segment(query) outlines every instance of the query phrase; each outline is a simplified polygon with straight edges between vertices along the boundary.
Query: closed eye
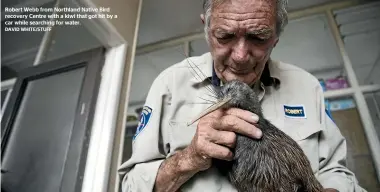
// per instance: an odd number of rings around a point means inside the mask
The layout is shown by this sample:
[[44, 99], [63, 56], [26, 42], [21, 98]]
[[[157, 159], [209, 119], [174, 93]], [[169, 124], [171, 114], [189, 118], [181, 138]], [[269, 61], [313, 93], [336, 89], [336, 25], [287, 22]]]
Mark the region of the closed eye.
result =
[[256, 35], [249, 34], [248, 36], [247, 34], [247, 39], [256, 43], [263, 43], [267, 42], [268, 39], [266, 38], [261, 38]]
[[222, 40], [226, 40], [234, 38], [234, 36], [236, 35], [232, 34], [224, 33], [226, 34], [218, 35], [216, 37], [217, 39]]

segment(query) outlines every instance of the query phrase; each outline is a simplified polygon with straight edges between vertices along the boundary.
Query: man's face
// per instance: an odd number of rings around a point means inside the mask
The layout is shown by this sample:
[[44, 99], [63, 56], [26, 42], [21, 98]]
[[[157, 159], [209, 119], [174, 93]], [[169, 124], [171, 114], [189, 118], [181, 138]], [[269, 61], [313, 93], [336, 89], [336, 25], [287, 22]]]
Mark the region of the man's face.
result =
[[236, 79], [251, 85], [259, 79], [272, 50], [278, 41], [276, 33], [276, 4], [274, 0], [225, 0], [224, 2], [214, 7], [212, 11], [210, 23], [210, 28], [208, 32], [209, 42], [217, 76], [224, 82]]

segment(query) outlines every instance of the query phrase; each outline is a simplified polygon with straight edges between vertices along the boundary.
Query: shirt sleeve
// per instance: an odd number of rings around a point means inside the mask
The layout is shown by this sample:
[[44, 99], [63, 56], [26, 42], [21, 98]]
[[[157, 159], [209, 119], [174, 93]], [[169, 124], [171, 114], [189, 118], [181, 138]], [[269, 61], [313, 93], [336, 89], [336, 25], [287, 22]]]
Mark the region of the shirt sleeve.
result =
[[325, 109], [324, 103], [324, 99], [322, 91], [319, 91], [322, 99], [320, 110], [321, 110], [321, 115], [323, 130], [320, 135], [319, 140], [319, 171], [317, 177], [320, 182], [324, 188], [332, 188], [337, 190], [340, 192], [361, 192], [365, 190], [359, 186], [358, 182], [353, 172], [349, 170], [346, 166], [346, 161], [347, 151], [346, 140], [341, 133], [339, 129], [327, 113]]
[[154, 80], [150, 89], [141, 115], [139, 124], [132, 142], [132, 154], [130, 159], [121, 165], [118, 171], [122, 179], [122, 192], [140, 192], [152, 191], [154, 186], [157, 173], [160, 166], [164, 159], [166, 158], [165, 147], [161, 133], [161, 119], [163, 107], [165, 104], [165, 97], [170, 96], [164, 73], [165, 71]]

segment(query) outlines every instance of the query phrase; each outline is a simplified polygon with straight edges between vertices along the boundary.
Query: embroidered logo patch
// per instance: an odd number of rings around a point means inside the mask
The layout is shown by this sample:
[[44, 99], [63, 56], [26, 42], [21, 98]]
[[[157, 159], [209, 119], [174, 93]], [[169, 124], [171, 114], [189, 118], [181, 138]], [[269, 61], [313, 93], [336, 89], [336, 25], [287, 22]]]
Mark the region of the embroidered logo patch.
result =
[[142, 112], [140, 116], [140, 120], [138, 125], [137, 128], [135, 135], [133, 137], [133, 141], [141, 131], [145, 128], [148, 123], [152, 113], [152, 108], [148, 107], [149, 106], [144, 106], [142, 110]]
[[284, 109], [285, 115], [286, 117], [295, 118], [306, 118], [306, 115], [305, 110], [303, 105], [298, 105], [292, 106], [288, 105], [284, 105]]

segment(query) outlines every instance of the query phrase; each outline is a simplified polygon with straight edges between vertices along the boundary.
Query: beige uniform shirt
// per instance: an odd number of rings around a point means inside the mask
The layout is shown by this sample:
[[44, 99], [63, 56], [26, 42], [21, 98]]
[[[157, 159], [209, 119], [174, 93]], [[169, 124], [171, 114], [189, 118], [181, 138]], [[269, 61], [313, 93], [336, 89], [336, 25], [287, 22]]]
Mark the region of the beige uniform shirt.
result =
[[[192, 57], [170, 67], [164, 71], [155, 79], [148, 94], [138, 129], [133, 141], [133, 150], [131, 158], [120, 167], [119, 171], [123, 179], [122, 184], [122, 192], [143, 192], [152, 191], [159, 167], [163, 160], [189, 145], [196, 130], [197, 122], [190, 126], [185, 125], [197, 115], [211, 105], [208, 100], [213, 100], [211, 91], [205, 86], [213, 86], [208, 79], [212, 76], [212, 60], [210, 52], [198, 57]], [[325, 188], [334, 188], [342, 192], [365, 191], [359, 187], [354, 174], [345, 167], [346, 155], [346, 142], [338, 128], [326, 114], [322, 89], [317, 79], [305, 71], [294, 66], [280, 62], [272, 61], [268, 63], [271, 76], [277, 78], [280, 82], [280, 87], [268, 86], [263, 86], [261, 97], [262, 106], [265, 118], [269, 120], [276, 126], [297, 141], [308, 157], [315, 175]], [[228, 182], [227, 178], [221, 176], [213, 167], [203, 172], [198, 173], [182, 186], [181, 191], [202, 192], [233, 192], [237, 190]], [[195, 70], [191, 69], [190, 64]]]

